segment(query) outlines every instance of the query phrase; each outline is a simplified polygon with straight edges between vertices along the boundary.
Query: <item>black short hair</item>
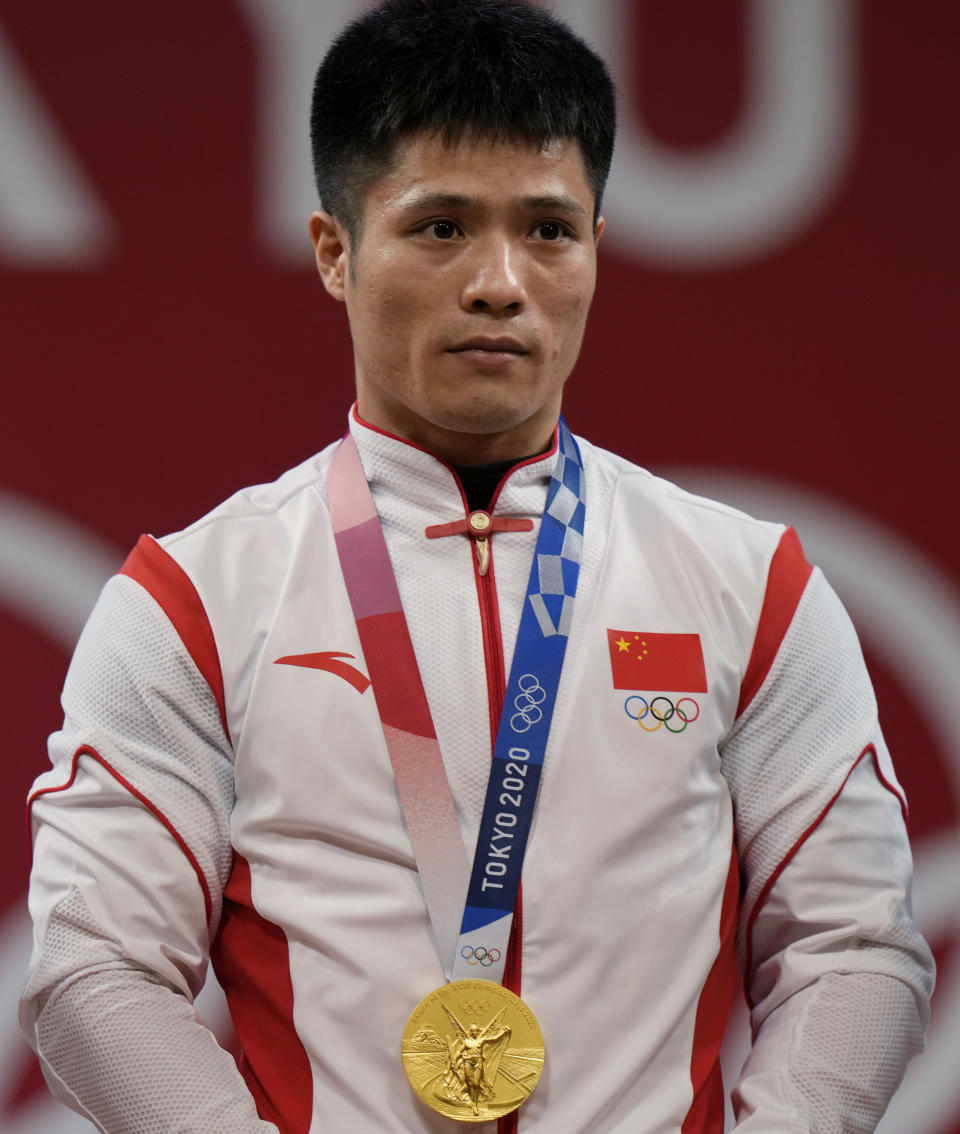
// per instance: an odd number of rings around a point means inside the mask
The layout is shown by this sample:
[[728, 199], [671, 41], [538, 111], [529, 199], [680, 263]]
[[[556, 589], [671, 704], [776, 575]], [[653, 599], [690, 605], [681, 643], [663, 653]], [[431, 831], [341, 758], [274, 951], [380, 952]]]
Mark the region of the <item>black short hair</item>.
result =
[[594, 194], [596, 220], [612, 156], [617, 117], [614, 88], [606, 65], [590, 47], [555, 16], [523, 0], [387, 0], [348, 25], [328, 50], [316, 75], [311, 112], [311, 138], [315, 180], [323, 207], [344, 223], [356, 242], [364, 201], [371, 185], [388, 171], [398, 142], [418, 132], [437, 133], [449, 144], [468, 137], [529, 141], [540, 147], [568, 137], [580, 142], [587, 177]]

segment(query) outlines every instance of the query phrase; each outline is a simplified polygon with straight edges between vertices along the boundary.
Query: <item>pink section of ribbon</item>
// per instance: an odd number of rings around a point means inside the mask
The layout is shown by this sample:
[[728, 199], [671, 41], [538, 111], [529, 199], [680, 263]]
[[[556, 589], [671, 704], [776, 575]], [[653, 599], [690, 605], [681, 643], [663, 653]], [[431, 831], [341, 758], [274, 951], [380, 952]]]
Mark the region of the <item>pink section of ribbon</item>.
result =
[[347, 433], [336, 452], [328, 473], [328, 485], [333, 523], [335, 533], [361, 524], [370, 519], [378, 519], [376, 510], [362, 466], [357, 448], [351, 436]]
[[[382, 531], [353, 437], [347, 435], [335, 453], [328, 475], [330, 510], [340, 560], [397, 783], [398, 790], [444, 972], [450, 974], [469, 881], [469, 865], [452, 796]], [[380, 660], [401, 657], [409, 664], [393, 666], [385, 673]], [[409, 728], [395, 727], [400, 718]]]

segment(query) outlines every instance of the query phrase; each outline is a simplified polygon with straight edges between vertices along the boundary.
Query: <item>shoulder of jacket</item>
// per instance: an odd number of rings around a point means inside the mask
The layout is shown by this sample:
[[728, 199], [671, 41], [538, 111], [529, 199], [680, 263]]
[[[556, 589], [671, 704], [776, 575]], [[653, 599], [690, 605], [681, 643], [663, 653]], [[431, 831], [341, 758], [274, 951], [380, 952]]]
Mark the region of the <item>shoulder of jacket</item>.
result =
[[313, 509], [319, 504], [325, 508], [324, 499], [326, 472], [337, 441], [282, 474], [275, 481], [246, 487], [239, 490], [184, 529], [157, 538], [156, 543], [175, 558], [185, 555], [191, 557], [201, 548], [223, 543], [229, 544], [236, 538], [247, 540], [252, 536], [270, 540], [279, 536], [291, 516], [302, 507]]
[[654, 521], [659, 531], [664, 527], [682, 530], [721, 553], [733, 545], [746, 546], [753, 550], [773, 554], [786, 529], [786, 524], [758, 519], [730, 505], [687, 491], [676, 484], [620, 456], [579, 439], [589, 477], [590, 471], [607, 482], [617, 494], [625, 508], [648, 521]]

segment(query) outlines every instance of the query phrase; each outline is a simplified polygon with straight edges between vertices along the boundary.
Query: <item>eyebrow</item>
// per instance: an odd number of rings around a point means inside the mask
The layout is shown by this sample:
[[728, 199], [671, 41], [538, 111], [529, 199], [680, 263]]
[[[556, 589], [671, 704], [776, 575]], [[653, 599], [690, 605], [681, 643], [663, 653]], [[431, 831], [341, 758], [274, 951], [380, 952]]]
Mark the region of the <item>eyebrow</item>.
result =
[[[452, 209], [466, 209], [483, 210], [486, 206], [481, 199], [459, 194], [437, 192], [417, 196], [404, 203], [402, 207], [406, 211], [426, 211]], [[548, 209], [586, 218], [586, 210], [572, 197], [566, 194], [524, 197], [519, 203], [523, 208], [529, 211]]]
[[578, 201], [566, 194], [527, 198], [523, 202], [525, 207], [531, 210], [548, 209], [586, 217], [586, 211]]

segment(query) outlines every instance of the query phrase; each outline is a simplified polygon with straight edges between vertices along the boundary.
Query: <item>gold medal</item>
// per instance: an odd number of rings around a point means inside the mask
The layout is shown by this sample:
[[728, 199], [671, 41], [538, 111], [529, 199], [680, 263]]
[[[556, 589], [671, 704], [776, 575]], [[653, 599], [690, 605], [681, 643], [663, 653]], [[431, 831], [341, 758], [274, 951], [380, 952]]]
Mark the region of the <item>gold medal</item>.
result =
[[412, 1013], [403, 1032], [401, 1051], [404, 1069], [414, 1091], [425, 1104], [441, 1114], [462, 1122], [484, 1122], [505, 1115], [519, 1107], [531, 1094], [540, 1077], [544, 1062], [543, 1037], [535, 1017], [524, 1001], [497, 983], [481, 980], [461, 980], [444, 985], [424, 998]]

